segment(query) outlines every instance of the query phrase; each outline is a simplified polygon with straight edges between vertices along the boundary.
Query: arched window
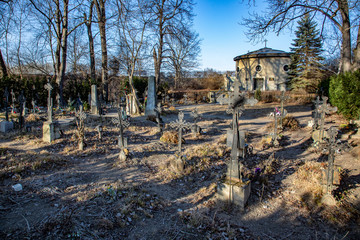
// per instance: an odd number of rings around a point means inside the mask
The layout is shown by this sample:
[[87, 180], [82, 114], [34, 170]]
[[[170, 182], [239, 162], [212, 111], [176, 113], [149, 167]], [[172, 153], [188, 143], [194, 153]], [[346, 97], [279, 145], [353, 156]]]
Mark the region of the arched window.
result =
[[285, 72], [289, 71], [289, 66], [288, 65], [284, 65], [283, 68], [283, 69]]

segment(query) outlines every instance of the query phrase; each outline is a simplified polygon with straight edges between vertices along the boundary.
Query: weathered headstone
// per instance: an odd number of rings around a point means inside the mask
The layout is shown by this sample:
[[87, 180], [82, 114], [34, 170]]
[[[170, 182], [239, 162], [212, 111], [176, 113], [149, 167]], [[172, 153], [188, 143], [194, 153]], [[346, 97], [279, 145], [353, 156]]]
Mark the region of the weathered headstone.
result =
[[128, 127], [130, 126], [130, 122], [125, 119], [124, 120], [122, 115], [123, 109], [123, 107], [121, 106], [117, 108], [118, 113], [118, 117], [116, 118], [112, 118], [112, 122], [117, 125], [119, 129], [118, 143], [119, 149], [120, 147], [119, 160], [121, 161], [125, 161], [127, 158], [127, 138], [125, 138], [123, 133], [123, 129]]
[[240, 83], [236, 80], [234, 87], [234, 92], [230, 95], [229, 102], [230, 109], [227, 110], [227, 113], [233, 113], [233, 118], [232, 125], [233, 135], [231, 157], [227, 170], [227, 174], [225, 182], [218, 185], [218, 190], [217, 195], [219, 200], [227, 201], [231, 204], [238, 206], [243, 209], [245, 205], [250, 194], [250, 181], [242, 178], [241, 172], [242, 164], [239, 158], [240, 156], [244, 157], [245, 139], [245, 134], [241, 133], [242, 137], [240, 137], [238, 122], [246, 99], [245, 96], [240, 93]]
[[274, 109], [269, 115], [270, 118], [274, 119], [274, 124], [273, 131], [274, 132], [270, 133], [271, 138], [271, 142], [272, 146], [277, 147], [279, 146], [278, 135], [278, 119], [280, 118], [281, 114], [281, 112], [277, 109], [279, 108], [274, 108]]
[[5, 120], [8, 121], [9, 121], [8, 106], [8, 101], [9, 93], [7, 87], [5, 87], [4, 95], [5, 107]]
[[77, 132], [78, 142], [79, 140], [78, 144], [79, 150], [83, 151], [84, 150], [84, 146], [85, 128], [85, 120], [87, 117], [86, 113], [83, 110], [83, 105], [79, 105], [79, 110], [77, 110], [75, 115], [76, 117]]
[[320, 115], [319, 110], [320, 104], [322, 104], [322, 101], [320, 101], [320, 97], [318, 95], [315, 101], [313, 101], [314, 105], [313, 118], [313, 130], [315, 130], [319, 128]]
[[172, 122], [170, 122], [170, 127], [173, 128], [178, 129], [178, 149], [177, 156], [173, 165], [174, 165], [177, 171], [182, 172], [185, 164], [183, 159], [181, 155], [182, 147], [182, 133], [183, 129], [189, 129], [191, 126], [191, 124], [185, 121], [184, 118], [184, 114], [181, 110], [178, 114], [178, 118], [176, 121]]
[[200, 113], [199, 115], [197, 108], [194, 108], [191, 112], [190, 114], [193, 118], [194, 123], [192, 124], [191, 129], [192, 133], [195, 135], [199, 134], [201, 133], [201, 129], [200, 126], [198, 126], [197, 122], [200, 117]]
[[48, 91], [47, 110], [47, 121], [43, 123], [43, 141], [50, 143], [58, 137], [55, 131], [55, 125], [53, 121], [53, 104], [51, 96], [51, 92], [53, 88], [49, 80], [48, 83], [43, 87]]
[[99, 113], [99, 109], [98, 96], [97, 87], [96, 85], [92, 85], [91, 88], [91, 98], [90, 96], [91, 104], [90, 102], [91, 106], [90, 106], [91, 108], [91, 113], [94, 114], [98, 115]]
[[155, 82], [155, 78], [154, 76], [150, 76], [148, 79], [148, 90], [146, 103], [145, 114], [147, 116], [151, 116], [155, 117], [156, 115], [155, 110], [154, 110], [156, 107], [156, 93]]

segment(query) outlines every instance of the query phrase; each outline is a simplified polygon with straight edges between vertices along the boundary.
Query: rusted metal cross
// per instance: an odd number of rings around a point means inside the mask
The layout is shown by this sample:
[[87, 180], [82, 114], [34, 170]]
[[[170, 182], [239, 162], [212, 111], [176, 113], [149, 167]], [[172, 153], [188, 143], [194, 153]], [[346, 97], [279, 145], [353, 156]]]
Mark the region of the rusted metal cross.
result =
[[181, 110], [178, 115], [178, 119], [175, 121], [169, 123], [170, 127], [173, 128], [178, 129], [178, 149], [179, 155], [181, 154], [182, 144], [182, 130], [184, 129], [188, 129], [190, 128], [192, 124], [189, 123], [184, 120], [184, 114]]
[[80, 105], [79, 108], [79, 110], [76, 110], [76, 117], [77, 131], [78, 131], [77, 133], [79, 141], [79, 150], [83, 150], [84, 146], [85, 127], [85, 120], [87, 117], [86, 113], [83, 110], [83, 105]]
[[324, 132], [325, 118], [326, 114], [331, 114], [329, 113], [335, 112], [337, 111], [337, 107], [331, 107], [330, 104], [327, 103], [328, 97], [324, 97], [326, 96], [322, 97], [323, 103], [318, 107], [318, 111], [320, 115], [320, 139], [321, 141], [324, 137]]
[[328, 138], [324, 138], [322, 142], [320, 143], [319, 144], [319, 149], [324, 152], [328, 152], [328, 163], [326, 181], [327, 179], [326, 188], [327, 194], [331, 194], [332, 189], [333, 191], [334, 170], [334, 166], [335, 154], [336, 152], [340, 153], [342, 151], [347, 151], [351, 149], [351, 147], [347, 142], [343, 143], [339, 140], [336, 140], [337, 135], [339, 130], [335, 127], [331, 127], [327, 132], [327, 134]]
[[123, 107], [121, 107], [117, 109], [118, 115], [118, 117], [114, 118], [112, 118], [112, 123], [118, 126], [119, 128], [119, 135], [118, 140], [119, 148], [122, 150], [127, 147], [127, 141], [124, 137], [123, 133], [123, 129], [128, 127], [130, 126], [130, 122], [125, 119], [123, 119], [122, 115]]
[[281, 115], [280, 116], [280, 125], [282, 128], [283, 119], [285, 116], [286, 115], [284, 111], [284, 102], [289, 99], [291, 98], [289, 96], [285, 96], [285, 91], [282, 91], [281, 96], [279, 98], [281, 102], [280, 111]]

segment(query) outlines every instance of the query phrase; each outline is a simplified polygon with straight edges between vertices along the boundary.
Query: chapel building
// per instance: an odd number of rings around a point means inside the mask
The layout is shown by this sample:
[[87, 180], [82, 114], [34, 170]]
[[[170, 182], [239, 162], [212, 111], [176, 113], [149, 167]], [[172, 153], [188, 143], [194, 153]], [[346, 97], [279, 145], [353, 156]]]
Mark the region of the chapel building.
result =
[[251, 91], [259, 89], [262, 90], [286, 90], [286, 84], [288, 80], [288, 74], [289, 68], [291, 61], [290, 57], [290, 53], [283, 51], [265, 47], [255, 51], [249, 52], [246, 54], [235, 57], [237, 78], [238, 78], [241, 84], [241, 88], [244, 90]]

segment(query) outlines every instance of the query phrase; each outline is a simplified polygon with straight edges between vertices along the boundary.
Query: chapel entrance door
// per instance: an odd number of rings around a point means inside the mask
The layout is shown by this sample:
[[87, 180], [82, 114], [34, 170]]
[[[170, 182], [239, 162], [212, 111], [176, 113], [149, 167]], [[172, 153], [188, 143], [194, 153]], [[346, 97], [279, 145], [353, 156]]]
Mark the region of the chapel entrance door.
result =
[[264, 80], [263, 78], [255, 78], [253, 79], [254, 87], [253, 89], [256, 90], [258, 89], [263, 90]]

